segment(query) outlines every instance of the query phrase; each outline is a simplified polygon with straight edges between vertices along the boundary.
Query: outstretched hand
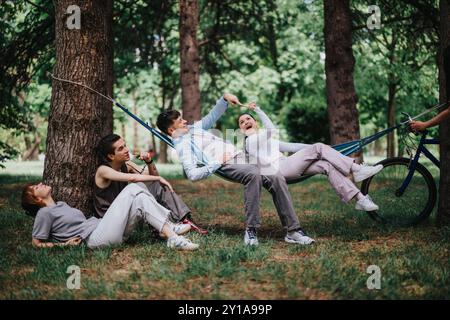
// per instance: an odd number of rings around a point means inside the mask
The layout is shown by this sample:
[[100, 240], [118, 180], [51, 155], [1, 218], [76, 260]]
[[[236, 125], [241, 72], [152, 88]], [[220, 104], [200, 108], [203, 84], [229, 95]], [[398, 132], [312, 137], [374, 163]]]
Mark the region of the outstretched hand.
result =
[[413, 121], [410, 123], [410, 127], [412, 131], [424, 131], [427, 127], [425, 123], [421, 121]]
[[256, 102], [250, 102], [248, 105], [248, 107], [250, 110], [255, 111], [257, 107]]
[[225, 93], [223, 97], [227, 102], [233, 105], [239, 105], [241, 104], [239, 100], [236, 96], [229, 93]]

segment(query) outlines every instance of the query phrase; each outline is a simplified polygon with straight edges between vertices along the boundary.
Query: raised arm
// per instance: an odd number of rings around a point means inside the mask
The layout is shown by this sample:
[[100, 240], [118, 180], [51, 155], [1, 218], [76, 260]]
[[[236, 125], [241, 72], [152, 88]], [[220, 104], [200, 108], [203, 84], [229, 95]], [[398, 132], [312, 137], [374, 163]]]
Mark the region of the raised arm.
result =
[[422, 131], [430, 127], [432, 127], [436, 125], [449, 118], [450, 118], [450, 107], [448, 107], [448, 108], [441, 112], [430, 120], [424, 122], [420, 121], [412, 121], [410, 125], [411, 125], [411, 128], [415, 131]]
[[218, 100], [217, 100], [216, 104], [210, 112], [204, 117], [201, 120], [194, 123], [193, 126], [205, 130], [211, 129], [223, 114], [224, 114], [228, 107], [228, 103], [235, 104], [240, 103], [236, 96], [226, 93]]
[[262, 122], [264, 128], [269, 129], [276, 129], [275, 125], [273, 123], [263, 110], [258, 107], [255, 107], [254, 110], [257, 114]]
[[[266, 134], [267, 138], [271, 136], [272, 135], [271, 131], [276, 129], [276, 127], [270, 119], [265, 113], [263, 110], [256, 106], [253, 110], [257, 113], [262, 122], [264, 127], [268, 129]], [[310, 145], [307, 144], [299, 143], [292, 143], [288, 142], [278, 141], [279, 143], [279, 151], [281, 152], [285, 152], [294, 153]], [[261, 139], [265, 137], [260, 134], [259, 134], [258, 139]]]

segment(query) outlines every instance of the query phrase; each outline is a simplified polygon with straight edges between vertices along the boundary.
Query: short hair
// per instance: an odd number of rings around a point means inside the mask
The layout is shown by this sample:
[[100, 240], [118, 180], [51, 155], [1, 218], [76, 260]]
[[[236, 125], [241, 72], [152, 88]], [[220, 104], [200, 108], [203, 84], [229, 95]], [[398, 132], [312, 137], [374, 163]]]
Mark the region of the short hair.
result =
[[41, 208], [45, 206], [42, 202], [38, 200], [34, 193], [33, 184], [28, 184], [23, 188], [22, 195], [22, 199], [21, 203], [22, 207], [25, 211], [26, 214], [32, 217], [35, 217], [37, 213]]
[[114, 154], [114, 150], [113, 145], [116, 142], [121, 138], [119, 135], [115, 134], [109, 134], [105, 136], [98, 142], [96, 149], [97, 156], [101, 163], [107, 163], [109, 162], [108, 157], [109, 154]]
[[256, 121], [255, 117], [249, 113], [246, 112], [242, 113], [237, 117], [237, 124], [239, 128], [239, 120], [242, 116], [247, 115], [254, 119]]
[[172, 126], [173, 122], [180, 117], [181, 113], [179, 111], [175, 110], [167, 110], [159, 114], [159, 115], [157, 119], [157, 127], [164, 133], [169, 135], [168, 130], [170, 126]]

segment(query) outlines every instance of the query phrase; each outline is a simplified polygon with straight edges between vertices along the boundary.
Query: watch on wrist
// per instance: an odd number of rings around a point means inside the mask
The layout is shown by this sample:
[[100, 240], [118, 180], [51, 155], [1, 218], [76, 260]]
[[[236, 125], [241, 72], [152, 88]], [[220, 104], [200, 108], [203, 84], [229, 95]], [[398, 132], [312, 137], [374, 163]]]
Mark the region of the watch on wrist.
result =
[[152, 157], [151, 161], [147, 162], [146, 160], [145, 162], [147, 165], [152, 164], [154, 160], [153, 159]]

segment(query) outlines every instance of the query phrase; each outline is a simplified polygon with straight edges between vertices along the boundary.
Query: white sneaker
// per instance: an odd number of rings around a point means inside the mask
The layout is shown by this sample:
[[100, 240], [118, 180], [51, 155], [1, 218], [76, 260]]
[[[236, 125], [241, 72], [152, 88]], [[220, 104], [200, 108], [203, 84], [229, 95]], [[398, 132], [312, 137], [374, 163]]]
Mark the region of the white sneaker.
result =
[[352, 171], [355, 182], [359, 182], [364, 180], [376, 174], [383, 169], [383, 165], [380, 164], [375, 166], [370, 166], [363, 164], [362, 164], [360, 169], [357, 171]]
[[356, 210], [369, 211], [375, 211], [379, 209], [379, 207], [374, 203], [369, 195], [366, 195], [365, 197], [357, 201], [356, 204], [355, 208]]
[[[182, 235], [188, 232], [191, 228], [192, 227], [188, 224], [176, 223], [177, 224], [170, 223], [172, 230], [178, 235]], [[168, 238], [163, 234], [161, 233], [159, 234], [160, 238], [164, 239]]]
[[248, 228], [245, 230], [244, 241], [245, 245], [253, 246], [257, 246], [259, 243], [257, 237], [257, 233], [256, 228]]
[[176, 223], [178, 224], [174, 224], [173, 229], [174, 232], [178, 235], [182, 235], [186, 233], [191, 230], [191, 226], [190, 224]]
[[168, 248], [173, 248], [179, 250], [195, 250], [200, 246], [197, 244], [193, 243], [188, 239], [182, 236], [173, 236], [168, 239], [167, 244]]
[[285, 237], [285, 241], [289, 243], [300, 244], [305, 245], [309, 245], [315, 243], [315, 240], [311, 238], [304, 234], [304, 232], [300, 230], [295, 230], [297, 231], [288, 232], [286, 236]]

